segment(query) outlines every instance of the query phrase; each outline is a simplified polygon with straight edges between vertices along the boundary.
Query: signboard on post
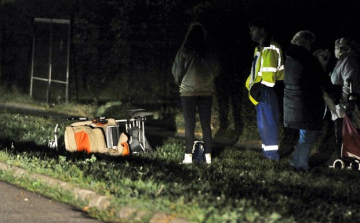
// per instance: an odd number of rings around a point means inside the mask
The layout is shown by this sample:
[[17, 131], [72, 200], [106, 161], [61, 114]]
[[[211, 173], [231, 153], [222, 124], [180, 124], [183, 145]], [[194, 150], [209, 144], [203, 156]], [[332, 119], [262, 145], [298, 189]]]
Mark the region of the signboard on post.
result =
[[44, 101], [49, 104], [64, 102], [68, 102], [69, 94], [69, 69], [70, 47], [70, 20], [58, 19], [36, 18], [34, 20], [34, 26], [32, 50], [31, 77], [30, 84], [30, 96], [40, 101]]

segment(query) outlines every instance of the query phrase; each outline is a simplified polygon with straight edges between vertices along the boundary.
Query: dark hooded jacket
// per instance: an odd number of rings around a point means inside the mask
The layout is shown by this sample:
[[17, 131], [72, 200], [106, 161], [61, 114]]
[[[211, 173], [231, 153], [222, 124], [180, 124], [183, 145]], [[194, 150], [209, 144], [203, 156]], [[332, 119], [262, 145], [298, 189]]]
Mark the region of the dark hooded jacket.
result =
[[322, 122], [325, 110], [325, 103], [323, 99], [323, 89], [328, 93], [331, 89], [331, 83], [330, 79], [322, 68], [320, 64], [310, 51], [303, 47], [295, 45], [291, 45], [289, 49], [286, 52], [285, 70], [284, 79], [285, 88], [284, 91], [284, 126], [289, 128], [311, 130], [321, 130], [322, 126]]

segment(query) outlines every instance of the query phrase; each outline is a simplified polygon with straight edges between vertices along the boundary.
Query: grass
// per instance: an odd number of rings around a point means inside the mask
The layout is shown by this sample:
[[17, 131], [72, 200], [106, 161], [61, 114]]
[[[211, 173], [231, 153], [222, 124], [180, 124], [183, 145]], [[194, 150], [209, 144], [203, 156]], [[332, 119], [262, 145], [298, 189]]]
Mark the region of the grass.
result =
[[[154, 153], [147, 153], [139, 156], [123, 157], [106, 157], [94, 154], [68, 153], [63, 150], [51, 150], [46, 147], [48, 139], [52, 138], [53, 127], [59, 120], [53, 117], [14, 114], [3, 110], [0, 114], [0, 141], [2, 145], [0, 149], [0, 160], [11, 165], [19, 166], [33, 172], [49, 175], [111, 197], [113, 201], [112, 207], [104, 213], [89, 209], [90, 214], [102, 220], [117, 222], [118, 218], [115, 211], [124, 207], [134, 207], [147, 213], [164, 212], [173, 217], [183, 217], [194, 222], [356, 222], [359, 218], [360, 198], [359, 171], [337, 170], [319, 166], [306, 173], [293, 172], [287, 169], [288, 158], [284, 158], [277, 163], [264, 159], [258, 150], [247, 148], [220, 147], [214, 148], [212, 165], [179, 165], [182, 160], [184, 141], [170, 137], [155, 141], [148, 137], [151, 144], [156, 149]], [[57, 200], [65, 197], [64, 201], [80, 208], [84, 207], [83, 203], [67, 197], [55, 189], [26, 180], [14, 178], [0, 171], [0, 179], [8, 181], [45, 194]], [[145, 215], [141, 222], [149, 222], [149, 215]]]
[[[195, 222], [344, 222], [351, 222], [358, 218], [359, 198], [358, 172], [345, 170], [336, 170], [319, 168], [307, 173], [294, 173], [286, 169], [287, 159], [283, 160], [278, 163], [264, 160], [259, 152], [254, 150], [225, 148], [214, 157], [213, 164], [209, 166], [199, 165], [184, 166], [178, 163], [182, 156], [182, 142], [171, 138], [162, 146], [158, 147], [156, 153], [126, 158], [110, 158], [80, 154], [59, 154], [55, 151], [23, 149], [9, 149], [6, 153], [3, 149], [0, 154], [0, 159], [12, 165], [20, 166], [31, 171], [49, 175], [113, 197], [114, 201], [114, 209], [129, 206], [150, 212], [161, 211], [189, 219]], [[107, 220], [116, 220], [116, 216], [112, 216], [108, 213]]]

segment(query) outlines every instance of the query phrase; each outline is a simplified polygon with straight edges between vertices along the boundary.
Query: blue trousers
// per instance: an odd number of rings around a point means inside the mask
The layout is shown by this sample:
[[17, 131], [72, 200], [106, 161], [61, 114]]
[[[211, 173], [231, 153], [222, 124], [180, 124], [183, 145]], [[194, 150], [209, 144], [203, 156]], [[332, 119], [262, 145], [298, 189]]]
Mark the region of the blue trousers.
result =
[[294, 151], [290, 165], [294, 166], [296, 169], [301, 170], [307, 170], [310, 168], [308, 164], [308, 162], [310, 151], [312, 147], [313, 142], [317, 139], [316, 138], [318, 131], [300, 129], [299, 132], [300, 132], [299, 139]]
[[278, 139], [279, 113], [279, 107], [277, 97], [275, 93], [272, 88], [261, 88], [261, 96], [259, 102], [256, 106], [257, 118], [257, 124], [259, 133], [261, 138], [262, 144], [263, 153], [266, 158], [273, 160], [279, 160], [278, 145]]
[[185, 144], [186, 146], [185, 153], [192, 153], [193, 144], [195, 139], [194, 135], [196, 122], [196, 108], [198, 111], [203, 135], [204, 149], [204, 153], [211, 153], [212, 149], [212, 139], [211, 120], [212, 100], [212, 96], [181, 96], [181, 103], [184, 117], [185, 125]]

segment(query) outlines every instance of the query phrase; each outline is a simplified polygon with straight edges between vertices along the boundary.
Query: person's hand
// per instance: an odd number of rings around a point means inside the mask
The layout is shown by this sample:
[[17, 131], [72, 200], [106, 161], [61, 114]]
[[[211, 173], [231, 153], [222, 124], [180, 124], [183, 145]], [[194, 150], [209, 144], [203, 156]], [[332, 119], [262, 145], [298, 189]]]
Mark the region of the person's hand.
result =
[[250, 93], [251, 97], [255, 99], [255, 100], [259, 102], [260, 101], [261, 93], [261, 89], [262, 85], [259, 81], [258, 83], [253, 84], [251, 88], [250, 89]]
[[340, 104], [335, 104], [332, 98], [325, 92], [323, 94], [323, 98], [327, 106], [331, 113], [331, 116], [333, 121], [339, 118], [344, 118], [346, 111], [346, 109], [344, 105]]
[[346, 111], [345, 107], [339, 104], [335, 106], [337, 115], [339, 118], [344, 118]]
[[332, 121], [333, 121], [339, 118], [336, 110], [336, 106], [332, 98], [330, 97], [329, 96], [325, 91], [323, 94], [323, 98], [325, 102], [325, 103], [330, 111], [331, 113], [331, 117]]

